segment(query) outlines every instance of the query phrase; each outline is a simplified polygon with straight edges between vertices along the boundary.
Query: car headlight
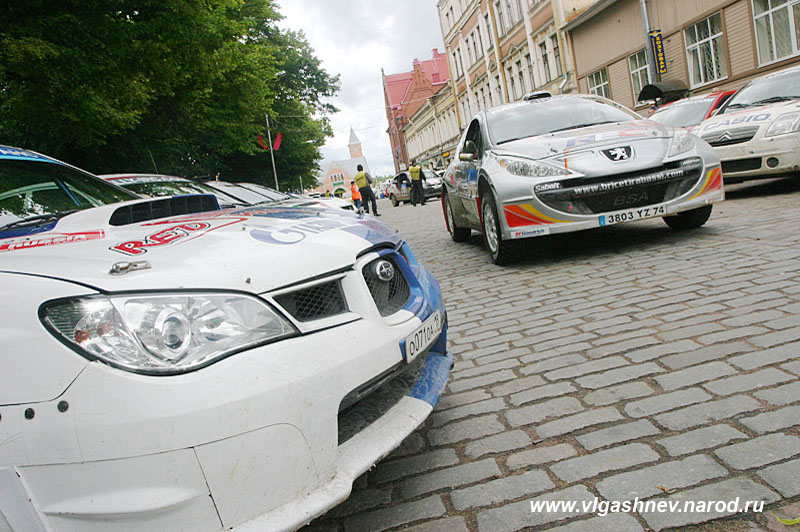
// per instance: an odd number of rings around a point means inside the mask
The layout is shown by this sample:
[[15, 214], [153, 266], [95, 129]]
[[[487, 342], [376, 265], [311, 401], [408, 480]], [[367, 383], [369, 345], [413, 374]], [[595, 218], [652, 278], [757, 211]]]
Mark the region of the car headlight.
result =
[[787, 113], [780, 116], [776, 119], [768, 129], [765, 137], [771, 137], [796, 132], [800, 130], [800, 112], [793, 112], [791, 113]]
[[117, 296], [96, 296], [56, 300], [43, 305], [40, 311], [40, 318], [56, 336], [88, 358], [98, 359], [116, 367], [138, 373], [167, 375], [193, 371], [239, 351], [296, 334], [296, 329], [265, 302], [252, 296], [229, 293], [160, 293], [156, 294], [129, 294]]
[[552, 177], [569, 175], [569, 172], [565, 169], [544, 164], [528, 159], [508, 157], [499, 157], [497, 160], [499, 165], [505, 170], [513, 175], [528, 177]]
[[695, 137], [686, 130], [676, 128], [670, 147], [668, 154], [670, 158], [684, 153], [693, 148], [695, 144]]

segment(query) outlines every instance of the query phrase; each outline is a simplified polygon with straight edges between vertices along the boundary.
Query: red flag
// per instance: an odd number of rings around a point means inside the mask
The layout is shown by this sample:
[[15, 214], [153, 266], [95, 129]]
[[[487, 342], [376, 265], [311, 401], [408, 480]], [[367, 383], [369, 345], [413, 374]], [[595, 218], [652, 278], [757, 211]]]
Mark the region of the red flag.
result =
[[265, 143], [261, 135], [259, 133], [258, 135], [258, 144], [265, 150], [269, 150], [269, 146]]
[[279, 148], [281, 144], [282, 137], [281, 132], [278, 132], [273, 145], [273, 150], [277, 151]]

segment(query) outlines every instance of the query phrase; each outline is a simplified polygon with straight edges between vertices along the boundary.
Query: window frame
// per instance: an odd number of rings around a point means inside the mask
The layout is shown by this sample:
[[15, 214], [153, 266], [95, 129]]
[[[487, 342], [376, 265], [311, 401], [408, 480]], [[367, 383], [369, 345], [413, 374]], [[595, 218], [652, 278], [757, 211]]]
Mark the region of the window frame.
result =
[[[646, 47], [628, 56], [628, 62], [634, 100], [635, 101], [644, 86], [652, 83], [650, 76], [649, 62], [650, 58]], [[644, 57], [645, 61], [644, 65], [639, 64], [637, 58], [637, 64], [638, 66], [635, 70], [631, 62], [632, 58], [635, 58], [641, 54]], [[641, 86], [636, 90], [637, 77]], [[646, 80], [642, 80], [641, 73], [644, 72], [644, 76]]]
[[[611, 94], [608, 76], [607, 67], [605, 66], [587, 75], [587, 89], [589, 93], [611, 99]], [[595, 75], [601, 75], [600, 77], [605, 79], [600, 80], [600, 83], [595, 83], [593, 79]], [[599, 93], [597, 89], [602, 89]]]
[[[753, 33], [756, 49], [758, 65], [765, 66], [791, 58], [800, 55], [800, 26], [800, 16], [796, 18], [793, 13], [797, 12], [800, 15], [800, 0], [788, 0], [780, 5], [773, 7], [772, 0], [766, 0], [768, 4], [768, 8], [759, 14], [756, 13], [756, 0], [750, 0], [753, 16]], [[789, 37], [790, 52], [786, 55], [778, 56], [775, 35], [775, 20], [773, 15], [777, 12], [786, 9], [788, 26], [787, 30]], [[762, 52], [759, 37], [759, 31], [758, 22], [762, 19], [767, 19], [769, 26], [769, 40], [768, 44], [771, 45], [773, 57], [766, 59], [762, 57]]]
[[[728, 70], [729, 66], [722, 13], [720, 10], [688, 26], [683, 29], [684, 48], [686, 56], [687, 68], [689, 76], [690, 88], [694, 89], [715, 83], [728, 78], [729, 74]], [[705, 66], [702, 62], [702, 47], [707, 43], [711, 51], [712, 71], [716, 76], [711, 79], [696, 80], [693, 65], [693, 51], [695, 51], [699, 62], [698, 67], [701, 77], [705, 78]], [[711, 34], [711, 20], [718, 16], [720, 29], [718, 33]], [[701, 24], [706, 24], [708, 32], [706, 37], [699, 37], [699, 31]], [[695, 35], [695, 42], [689, 43], [690, 29]], [[716, 54], [714, 46], [715, 42], [720, 44]], [[719, 75], [716, 74], [719, 69]]]

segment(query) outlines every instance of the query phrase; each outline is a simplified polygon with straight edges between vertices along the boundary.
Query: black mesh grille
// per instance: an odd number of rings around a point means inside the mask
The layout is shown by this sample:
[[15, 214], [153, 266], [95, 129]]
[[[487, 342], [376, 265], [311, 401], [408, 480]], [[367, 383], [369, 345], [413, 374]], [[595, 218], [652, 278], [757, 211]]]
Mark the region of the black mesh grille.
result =
[[[381, 315], [386, 316], [393, 314], [402, 308], [406, 303], [410, 296], [410, 288], [407, 281], [393, 259], [389, 258], [379, 258], [362, 267], [362, 273], [372, 296]], [[394, 268], [394, 274], [391, 280], [385, 281], [378, 278], [375, 268], [378, 263], [387, 259]]]
[[732, 130], [726, 130], [703, 135], [702, 138], [712, 146], [724, 146], [736, 144], [749, 141], [754, 137], [758, 130], [758, 126], [751, 126], [749, 127], [739, 128]]
[[121, 226], [146, 221], [170, 217], [179, 215], [199, 213], [219, 210], [217, 199], [212, 195], [186, 195], [154, 200], [121, 207], [114, 211], [109, 222], [111, 226]]
[[755, 158], [741, 159], [737, 160], [723, 161], [721, 165], [723, 174], [733, 172], [751, 171], [760, 169], [762, 165], [762, 160], [759, 156]]
[[339, 281], [334, 281], [274, 297], [275, 301], [297, 320], [302, 322], [320, 319], [344, 313], [348, 310]]

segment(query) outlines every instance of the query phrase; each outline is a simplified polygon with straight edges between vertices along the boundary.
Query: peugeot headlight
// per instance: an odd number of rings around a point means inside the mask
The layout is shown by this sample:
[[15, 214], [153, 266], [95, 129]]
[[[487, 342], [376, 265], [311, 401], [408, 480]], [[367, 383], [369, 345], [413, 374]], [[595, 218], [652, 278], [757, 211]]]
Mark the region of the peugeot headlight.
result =
[[796, 112], [790, 112], [792, 113], [787, 113], [780, 116], [773, 122], [767, 131], [765, 137], [771, 137], [796, 132], [800, 130], [800, 113]]
[[677, 156], [686, 152], [693, 148], [695, 144], [695, 137], [687, 131], [683, 129], [676, 128], [670, 147], [668, 154], [669, 158]]
[[62, 299], [45, 304], [40, 312], [41, 319], [58, 337], [86, 356], [104, 361], [116, 367], [137, 373], [158, 374], [176, 374], [195, 370], [241, 350], [296, 334], [296, 329], [265, 302], [252, 296], [223, 293], [186, 293], [164, 294], [159, 293]]
[[543, 164], [529, 159], [510, 157], [497, 157], [498, 164], [505, 170], [513, 175], [527, 177], [552, 177], [569, 175], [569, 172], [565, 169]]

